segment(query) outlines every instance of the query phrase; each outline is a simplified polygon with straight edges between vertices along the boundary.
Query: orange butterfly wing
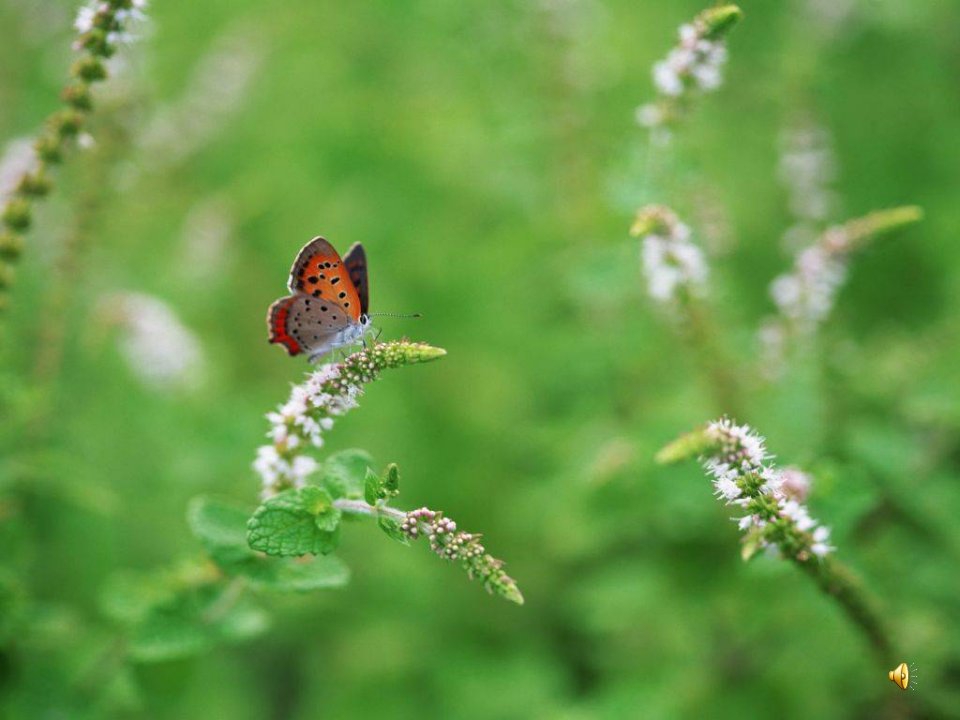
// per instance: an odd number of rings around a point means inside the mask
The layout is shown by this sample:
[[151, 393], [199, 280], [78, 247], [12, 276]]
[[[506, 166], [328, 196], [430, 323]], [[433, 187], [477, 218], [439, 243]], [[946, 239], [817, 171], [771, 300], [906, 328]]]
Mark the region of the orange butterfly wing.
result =
[[301, 249], [292, 268], [288, 286], [292, 293], [300, 293], [316, 298], [327, 300], [340, 306], [347, 315], [355, 322], [359, 322], [362, 310], [360, 298], [348, 271], [338, 253], [328, 241], [321, 237], [316, 237]]
[[364, 249], [361, 243], [355, 242], [348, 250], [342, 260], [358, 293], [361, 307], [361, 314], [366, 315], [369, 310], [369, 287], [367, 273], [367, 263]]

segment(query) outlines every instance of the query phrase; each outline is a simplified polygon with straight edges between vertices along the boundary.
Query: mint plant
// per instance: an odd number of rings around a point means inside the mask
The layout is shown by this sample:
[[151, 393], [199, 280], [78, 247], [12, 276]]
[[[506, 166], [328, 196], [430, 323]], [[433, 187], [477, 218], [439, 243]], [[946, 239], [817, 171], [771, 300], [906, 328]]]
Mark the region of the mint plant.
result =
[[834, 305], [836, 296], [846, 279], [850, 258], [879, 236], [890, 233], [920, 221], [924, 215], [922, 209], [916, 206], [903, 206], [874, 212], [827, 229], [810, 245], [799, 250], [790, 271], [776, 277], [770, 284], [770, 295], [777, 307], [777, 314], [762, 323], [758, 334], [765, 363], [765, 375], [774, 375], [782, 368], [791, 346], [810, 338], [829, 315]]
[[738, 508], [744, 514], [733, 519], [744, 534], [741, 555], [744, 560], [749, 560], [761, 551], [793, 562], [814, 580], [823, 592], [837, 601], [848, 616], [866, 637], [881, 663], [894, 655], [890, 631], [876, 605], [850, 570], [831, 556], [836, 549], [829, 544], [830, 529], [812, 519], [804, 502], [810, 477], [796, 469], [779, 469], [766, 448], [765, 439], [747, 425], [739, 425], [729, 418], [722, 418], [680, 437], [660, 450], [656, 460], [661, 463], [673, 463], [697, 457], [713, 482], [716, 496], [726, 505]]
[[392, 464], [379, 474], [374, 471], [372, 459], [364, 451], [354, 450], [334, 454], [321, 464], [307, 451], [323, 446], [323, 434], [331, 429], [335, 419], [356, 407], [364, 386], [376, 379], [384, 369], [431, 361], [446, 355], [444, 350], [420, 343], [396, 341], [378, 344], [349, 356], [340, 363], [328, 363], [309, 375], [305, 382], [292, 388], [289, 400], [269, 415], [271, 444], [260, 447], [254, 465], [262, 480], [264, 501], [249, 518], [247, 538], [251, 549], [276, 557], [293, 557], [330, 554], [339, 546], [342, 520], [345, 516], [372, 518], [389, 537], [405, 544], [426, 536], [433, 551], [442, 558], [459, 563], [471, 578], [478, 579], [487, 591], [522, 605], [523, 598], [514, 580], [503, 571], [503, 562], [488, 554], [478, 535], [457, 530], [457, 524], [440, 512], [426, 508], [405, 512], [390, 505], [399, 494], [399, 470]]
[[[735, 423], [729, 416], [740, 414], [759, 374], [779, 381], [783, 373], [757, 373], [726, 347], [729, 339], [744, 334], [715, 321], [707, 279], [712, 271], [707, 252], [690, 239], [695, 235], [672, 208], [658, 204], [640, 208], [629, 233], [641, 241], [640, 255], [648, 292], [656, 304], [669, 310], [669, 316], [688, 340], [712, 392], [714, 401], [723, 417], [677, 439], [656, 454], [658, 463], [672, 463], [697, 457], [712, 480], [715, 494], [726, 505], [739, 509], [734, 519], [743, 535], [741, 555], [745, 561], [761, 553], [787, 559], [808, 574], [824, 592], [838, 602], [850, 620], [862, 631], [880, 662], [892, 659], [893, 640], [882, 613], [851, 571], [836, 559], [829, 528], [813, 518], [805, 504], [812, 478], [798, 467], [777, 468], [766, 448], [765, 439], [748, 426]], [[918, 207], [910, 205], [877, 211], [829, 228], [796, 252], [791, 269], [773, 279], [769, 289], [778, 313], [764, 322], [758, 334], [764, 346], [761, 356], [768, 359], [777, 351], [782, 368], [788, 347], [809, 341], [829, 315], [845, 279], [850, 258], [877, 237], [919, 222], [924, 212]], [[717, 88], [725, 55], [722, 37], [742, 15], [734, 5], [705, 11], [691, 25], [680, 28], [681, 43], [653, 70], [657, 99], [639, 109], [638, 120], [652, 130], [651, 147], [663, 138], [674, 140], [675, 134], [663, 134], [667, 128], [676, 129], [696, 94]], [[813, 179], [804, 175], [801, 191], [813, 187]], [[815, 208], [804, 217], [820, 219], [823, 214]]]
[[340, 546], [345, 518], [371, 519], [391, 539], [406, 546], [424, 537], [436, 555], [458, 565], [489, 592], [520, 605], [524, 599], [516, 583], [504, 570], [502, 561], [488, 554], [478, 534], [465, 532], [441, 512], [426, 507], [407, 512], [392, 506], [400, 492], [400, 473], [395, 463], [377, 473], [372, 456], [360, 449], [343, 450], [318, 461], [308, 452], [323, 445], [322, 435], [333, 427], [333, 419], [356, 407], [365, 385], [377, 379], [384, 370], [443, 358], [445, 350], [421, 343], [393, 341], [374, 345], [311, 372], [303, 383], [292, 388], [289, 401], [268, 415], [271, 443], [260, 448], [254, 465], [262, 481], [262, 503], [252, 511], [235, 502], [208, 496], [194, 497], [187, 509], [187, 525], [203, 549], [203, 555], [151, 573], [120, 576], [104, 592], [103, 612], [121, 626], [128, 660], [153, 662], [202, 653], [220, 644], [250, 640], [269, 629], [270, 616], [261, 603], [272, 594], [309, 592], [341, 587], [349, 581], [351, 571], [333, 553]]
[[[641, 241], [640, 255], [648, 292], [655, 303], [666, 308], [687, 341], [708, 379], [719, 412], [738, 414], [742, 406], [748, 368], [738, 366], [724, 342], [733, 333], [716, 320], [709, 299], [710, 262], [707, 253], [690, 238], [696, 234], [668, 205], [652, 204], [638, 209], [629, 233]], [[791, 270], [776, 277], [770, 284], [770, 294], [779, 312], [761, 323], [756, 334], [760, 344], [760, 375], [772, 380], [783, 372], [789, 348], [812, 336], [831, 311], [835, 298], [845, 279], [849, 258], [879, 235], [890, 233], [922, 220], [923, 210], [910, 205], [880, 210], [826, 229], [812, 244], [797, 251]], [[658, 138], [674, 138], [666, 129], [676, 129], [699, 93], [717, 89], [721, 83], [720, 67], [727, 61], [725, 39], [732, 28], [742, 19], [742, 12], [735, 4], [705, 10], [690, 23], [680, 27], [680, 44], [652, 68], [657, 100], [640, 107], [638, 118], [641, 124], [651, 129], [650, 146], [662, 145]], [[652, 151], [648, 158], [648, 181], [655, 166]], [[809, 190], [812, 180], [804, 175], [802, 185]], [[780, 171], [789, 172], [791, 167], [788, 163]]]
[[679, 122], [698, 94], [715, 91], [722, 85], [722, 67], [727, 62], [726, 36], [742, 17], [742, 11], [735, 5], [725, 5], [705, 10], [696, 16], [692, 22], [679, 26], [679, 43], [665, 58], [654, 65], [652, 74], [658, 98], [639, 107], [636, 112], [637, 121], [665, 139], [669, 138], [669, 128]]

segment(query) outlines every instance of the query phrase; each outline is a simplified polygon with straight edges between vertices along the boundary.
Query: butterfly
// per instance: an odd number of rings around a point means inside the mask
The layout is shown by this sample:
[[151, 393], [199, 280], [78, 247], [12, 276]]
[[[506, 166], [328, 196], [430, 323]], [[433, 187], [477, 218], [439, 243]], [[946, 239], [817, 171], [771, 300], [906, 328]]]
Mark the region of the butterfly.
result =
[[369, 294], [366, 257], [362, 244], [354, 243], [342, 259], [332, 245], [322, 237], [316, 237], [301, 249], [291, 269], [288, 288], [292, 294], [279, 299], [270, 306], [267, 316], [269, 342], [283, 345], [291, 357], [306, 352], [311, 363], [334, 349], [360, 342], [371, 327], [368, 306]]

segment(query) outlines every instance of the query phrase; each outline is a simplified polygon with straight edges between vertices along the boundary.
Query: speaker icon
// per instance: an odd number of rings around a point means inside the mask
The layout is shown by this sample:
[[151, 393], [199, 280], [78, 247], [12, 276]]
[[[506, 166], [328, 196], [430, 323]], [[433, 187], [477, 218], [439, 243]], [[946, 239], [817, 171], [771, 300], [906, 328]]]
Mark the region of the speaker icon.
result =
[[899, 687], [904, 690], [908, 689], [910, 682], [910, 670], [905, 662], [899, 665], [888, 673], [888, 678]]

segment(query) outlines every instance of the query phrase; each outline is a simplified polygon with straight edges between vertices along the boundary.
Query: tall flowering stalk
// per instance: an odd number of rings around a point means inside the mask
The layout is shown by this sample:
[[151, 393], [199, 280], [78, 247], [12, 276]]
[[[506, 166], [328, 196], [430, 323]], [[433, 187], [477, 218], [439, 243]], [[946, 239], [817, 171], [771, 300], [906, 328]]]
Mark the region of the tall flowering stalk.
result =
[[708, 269], [702, 250], [690, 241], [691, 231], [670, 208], [659, 205], [651, 205], [640, 209], [631, 228], [630, 234], [641, 239], [641, 256], [649, 294], [659, 304], [670, 304], [680, 302], [685, 297], [702, 296], [705, 292]]
[[691, 230], [670, 208], [660, 205], [650, 205], [639, 209], [629, 233], [641, 240], [641, 257], [648, 293], [657, 304], [665, 308], [679, 323], [682, 331], [695, 352], [710, 382], [719, 410], [739, 407], [739, 382], [732, 364], [727, 361], [707, 306], [703, 301], [707, 294], [708, 266], [702, 249], [691, 241]]
[[412, 541], [427, 537], [432, 551], [444, 560], [457, 563], [467, 572], [469, 578], [478, 580], [487, 591], [517, 604], [524, 604], [524, 598], [515, 580], [504, 571], [504, 562], [487, 553], [479, 534], [459, 530], [457, 523], [442, 512], [423, 507], [407, 512], [388, 507], [384, 501], [368, 497], [372, 502], [344, 499], [335, 500], [333, 505], [345, 514], [378, 517], [383, 528], [396, 537]]
[[659, 61], [653, 66], [652, 75], [657, 94], [657, 99], [639, 107], [636, 114], [637, 120], [641, 125], [653, 129], [663, 129], [678, 121], [697, 95], [715, 90], [722, 85], [722, 68], [727, 59], [725, 40], [727, 34], [742, 16], [742, 11], [734, 4], [704, 10], [692, 22], [681, 26], [678, 31], [679, 41], [663, 60]]
[[[49, 116], [34, 144], [34, 155], [26, 162], [13, 190], [0, 209], [0, 293], [11, 285], [13, 280], [13, 265], [23, 249], [23, 234], [30, 228], [34, 203], [52, 190], [51, 168], [62, 162], [66, 151], [73, 144], [89, 138], [82, 131], [93, 108], [91, 87], [108, 76], [104, 61], [115, 53], [119, 45], [132, 40], [129, 30], [131, 23], [144, 19], [145, 0], [106, 0], [82, 6], [74, 23], [78, 35], [73, 47], [80, 53], [70, 69], [70, 80], [61, 94], [64, 106]], [[0, 294], [0, 310], [6, 306], [6, 296]]]
[[305, 382], [292, 388], [288, 401], [266, 416], [272, 426], [268, 434], [272, 442], [259, 448], [254, 466], [262, 480], [264, 498], [290, 488], [301, 488], [318, 467], [317, 460], [306, 454], [310, 447], [318, 448], [323, 446], [323, 433], [331, 429], [336, 418], [356, 407], [364, 385], [377, 379], [384, 369], [434, 360], [446, 354], [444, 350], [424, 344], [401, 341], [379, 344], [351, 355], [339, 363], [328, 363], [308, 375]]
[[793, 338], [811, 336], [832, 310], [837, 295], [845, 280], [850, 257], [877, 236], [897, 230], [920, 221], [923, 215], [922, 209], [914, 205], [871, 212], [867, 215], [827, 229], [814, 243], [800, 250], [796, 255], [792, 270], [775, 278], [770, 285], [770, 292], [779, 314], [763, 323], [760, 332], [760, 340], [770, 375], [780, 366], [788, 344]]
[[677, 439], [662, 449], [655, 458], [661, 463], [671, 463], [697, 457], [713, 483], [716, 496], [726, 505], [738, 508], [743, 514], [733, 519], [744, 534], [741, 555], [746, 561], [762, 550], [792, 561], [810, 575], [822, 590], [837, 600], [850, 618], [865, 634], [880, 659], [891, 657], [891, 641], [882, 616], [851, 572], [831, 556], [835, 548], [829, 545], [830, 530], [812, 518], [803, 502], [810, 487], [810, 477], [796, 468], [779, 469], [773, 462], [764, 438], [746, 425], [739, 425], [725, 417]]
[[424, 507], [405, 514], [400, 530], [409, 538], [415, 540], [424, 535], [428, 538], [432, 550], [443, 559], [453, 562], [459, 562], [471, 579], [478, 579], [487, 591], [518, 604], [523, 604], [523, 597], [516, 583], [503, 569], [504, 562], [487, 553], [481, 541], [481, 535], [458, 530], [456, 522], [437, 511]]
[[662, 461], [672, 461], [674, 453], [687, 450], [689, 443], [700, 442], [703, 446], [698, 448], [704, 469], [713, 480], [716, 495], [728, 505], [740, 508], [745, 514], [735, 519], [744, 535], [743, 557], [747, 560], [760, 550], [772, 551], [802, 562], [825, 556], [834, 549], [828, 545], [829, 529], [813, 520], [802, 502], [809, 486], [809, 478], [797, 469], [782, 470], [773, 465], [763, 438], [746, 425], [738, 425], [726, 418], [709, 423], [700, 433], [682, 439], [664, 449], [657, 458]]
[[432, 549], [440, 558], [459, 563], [472, 579], [478, 579], [487, 591], [521, 605], [524, 599], [515, 581], [503, 569], [504, 562], [487, 553], [480, 535], [459, 530], [456, 523], [441, 512], [424, 507], [407, 513], [388, 504], [399, 494], [399, 476], [395, 466], [390, 466], [382, 478], [366, 468], [366, 476], [343, 479], [343, 466], [365, 465], [363, 459], [339, 463], [340, 475], [332, 481], [321, 472], [326, 468], [307, 452], [324, 445], [324, 434], [332, 428], [335, 419], [356, 407], [364, 385], [375, 380], [384, 369], [431, 361], [445, 355], [444, 350], [425, 344], [398, 341], [382, 343], [353, 354], [338, 363], [330, 363], [309, 374], [305, 382], [292, 388], [288, 401], [269, 415], [271, 443], [259, 448], [254, 467], [262, 479], [264, 501], [248, 522], [249, 547], [269, 555], [286, 556], [329, 553], [338, 544], [340, 519], [344, 515], [373, 517], [388, 535], [404, 543], [426, 536]]

